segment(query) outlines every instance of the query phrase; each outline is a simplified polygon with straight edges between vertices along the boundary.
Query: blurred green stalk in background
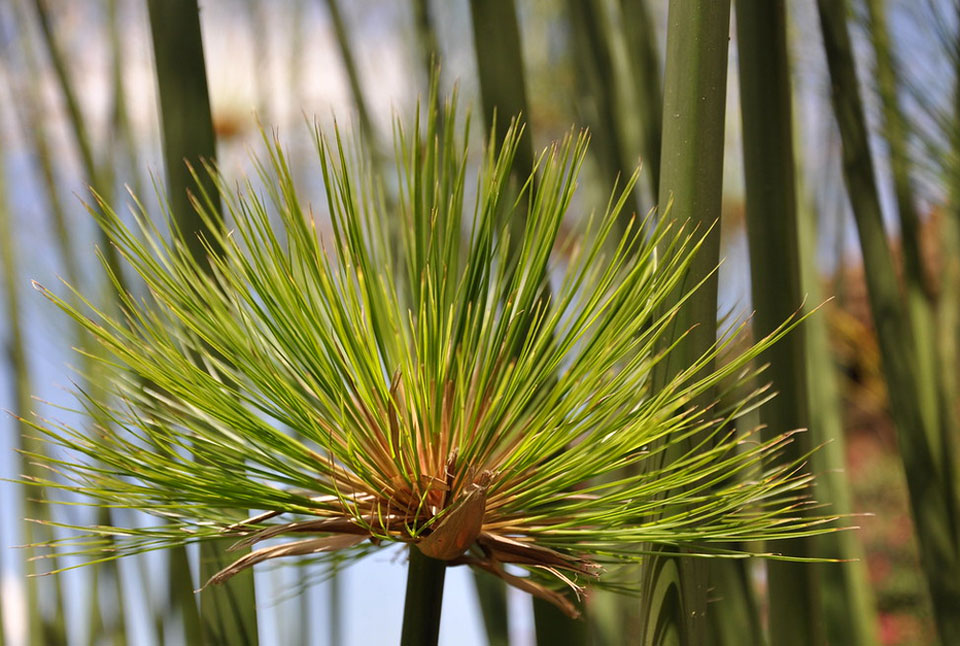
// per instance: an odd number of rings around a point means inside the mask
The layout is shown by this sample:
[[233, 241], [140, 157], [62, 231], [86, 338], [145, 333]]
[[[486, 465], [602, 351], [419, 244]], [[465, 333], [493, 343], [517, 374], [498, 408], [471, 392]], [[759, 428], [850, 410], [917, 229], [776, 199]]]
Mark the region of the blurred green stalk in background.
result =
[[[201, 237], [206, 227], [191, 203], [191, 195], [198, 190], [212, 201], [212, 211], [220, 214], [219, 193], [213, 179], [205, 173], [197, 173], [197, 187], [188, 164], [199, 168], [201, 162], [216, 164], [216, 143], [209, 101], [197, 0], [148, 0], [148, 5], [156, 69], [169, 209], [183, 243], [199, 264], [206, 266], [210, 263]], [[172, 601], [182, 611], [188, 643], [197, 643], [197, 623], [202, 622], [204, 644], [256, 644], [258, 640], [256, 604], [252, 569], [240, 574], [227, 585], [211, 588], [199, 595], [200, 607], [198, 616], [184, 550], [180, 548], [171, 553], [170, 568]], [[200, 550], [200, 579], [205, 581], [234, 558], [224, 553], [231, 541], [203, 544]], [[216, 249], [215, 236], [205, 235], [208, 244]]]
[[[495, 138], [487, 144], [499, 149], [503, 144], [513, 118], [521, 117], [529, 124], [529, 117], [519, 24], [513, 0], [470, 0], [472, 32], [484, 122]], [[509, 644], [509, 628], [506, 586], [502, 581], [484, 579], [482, 573], [476, 573], [474, 578], [490, 646]], [[513, 173], [517, 187], [533, 174], [534, 153], [529, 125], [523, 132], [515, 153]], [[524, 221], [515, 214], [516, 221], [511, 222], [511, 247], [516, 245], [524, 228]], [[543, 601], [533, 598], [534, 607]], [[545, 629], [538, 626], [538, 636]], [[516, 256], [515, 249], [510, 258]]]
[[[746, 194], [746, 211], [750, 258], [754, 335], [763, 336], [800, 310], [803, 300], [797, 232], [797, 211], [791, 99], [785, 9], [784, 0], [736, 0], [736, 21]], [[767, 564], [770, 642], [779, 646], [803, 646], [826, 643], [820, 609], [818, 569], [801, 563], [771, 562]], [[807, 428], [809, 420], [805, 366], [805, 330], [801, 327], [759, 359], [770, 364], [762, 379], [769, 379], [778, 394], [759, 411], [768, 436], [793, 428]], [[810, 433], [799, 433], [786, 451], [791, 460], [801, 460], [814, 446]], [[804, 557], [814, 556], [812, 538], [786, 545], [772, 544], [767, 549]]]
[[932, 408], [930, 394], [922, 391], [923, 384], [930, 382], [922, 375], [916, 330], [903, 300], [886, 235], [869, 144], [868, 134], [847, 22], [847, 3], [833, 0], [818, 0], [823, 39], [832, 85], [833, 106], [843, 145], [843, 172], [859, 235], [869, 300], [880, 349], [892, 416], [898, 432], [899, 446], [907, 479], [921, 562], [930, 589], [940, 640], [945, 644], [960, 643], [960, 559], [960, 540], [957, 523], [960, 516], [954, 479], [956, 448], [951, 445], [951, 436], [937, 424], [938, 412]]

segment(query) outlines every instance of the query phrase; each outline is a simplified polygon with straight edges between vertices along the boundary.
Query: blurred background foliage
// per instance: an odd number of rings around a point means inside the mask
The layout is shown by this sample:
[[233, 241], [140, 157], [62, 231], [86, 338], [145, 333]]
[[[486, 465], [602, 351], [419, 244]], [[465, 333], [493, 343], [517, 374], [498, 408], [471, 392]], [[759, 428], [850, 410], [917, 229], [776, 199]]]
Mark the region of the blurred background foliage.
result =
[[[97, 378], [67, 346], [86, 347], [86, 338], [30, 290], [31, 278], [50, 284], [59, 276], [89, 293], [108, 293], [93, 247], [102, 241], [82, 204], [89, 186], [116, 203], [126, 201], [128, 188], [152, 204], [154, 187], [169, 187], [174, 210], [190, 225], [176, 159], [215, 155], [229, 178], [248, 173], [261, 126], [279, 132], [305, 195], [322, 211], [321, 185], [305, 171], [313, 151], [304, 122], [345, 123], [368, 142], [384, 169], [391, 163], [391, 114], [411, 112], [437, 62], [442, 91], [458, 83], [475, 116], [501, 136], [510, 116], [522, 112], [529, 130], [517, 164], [529, 169], [534, 152], [575, 125], [591, 128], [593, 142], [580, 198], [594, 204], [642, 160], [634, 207], [639, 214], [674, 198], [676, 212], [708, 224], [720, 216], [715, 245], [722, 263], [714, 293], [693, 317], [711, 335], [713, 314], [755, 317], [755, 327], [832, 299], [770, 360], [779, 406], [755, 420], [778, 432], [809, 425], [802, 447], [823, 445], [810, 464], [820, 475], [816, 496], [840, 512], [855, 512], [860, 529], [788, 549], [852, 562], [786, 568], [751, 562], [730, 567], [649, 568], [650, 590], [680, 590], [679, 607], [651, 594], [638, 600], [597, 593], [586, 601], [586, 622], [572, 625], [480, 576], [449, 587], [440, 643], [541, 644], [960, 644], [960, 572], [958, 340], [960, 336], [960, 7], [955, 0], [827, 0], [798, 2], [730, 0], [458, 0], [453, 2], [352, 0], [204, 0], [173, 0], [6, 0], [0, 4], [0, 262], [3, 318], [2, 406], [14, 413], [74, 414], [31, 399], [32, 392], [60, 407], [71, 405], [63, 386], [97, 387]], [[57, 534], [56, 526], [24, 522], [24, 518], [97, 524], [116, 511], [40, 505], [11, 481], [35, 468], [15, 451], [37, 447], [13, 417], [5, 417], [0, 440], [0, 644], [354, 644], [396, 640], [402, 579], [381, 559], [323, 580], [309, 568], [264, 569], [230, 585], [223, 598], [192, 595], [198, 575], [217, 554], [152, 554], [48, 577], [26, 577], [54, 567], [21, 546]]]

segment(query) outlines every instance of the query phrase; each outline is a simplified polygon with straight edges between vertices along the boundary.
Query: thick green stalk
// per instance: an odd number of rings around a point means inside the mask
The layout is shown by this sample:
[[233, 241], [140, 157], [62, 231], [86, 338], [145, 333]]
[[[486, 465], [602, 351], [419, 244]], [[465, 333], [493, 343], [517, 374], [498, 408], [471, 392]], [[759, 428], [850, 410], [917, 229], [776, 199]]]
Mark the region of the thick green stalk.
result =
[[[185, 244], [193, 256], [205, 264], [207, 253], [199, 237], [203, 226], [191, 203], [189, 194], [195, 185], [187, 162], [198, 168], [201, 160], [214, 162], [216, 158], [216, 143], [208, 92], [198, 10], [196, 0], [148, 0], [148, 4], [156, 69], [164, 157], [170, 210]], [[202, 188], [213, 202], [213, 212], [219, 212], [219, 194], [212, 179], [198, 172]]]
[[629, 49], [633, 72], [637, 88], [639, 119], [642, 129], [643, 165], [650, 179], [650, 190], [654, 205], [659, 202], [660, 163], [662, 131], [663, 80], [661, 73], [661, 60], [656, 31], [646, 0], [620, 0], [621, 10], [625, 29], [629, 36], [626, 40]]
[[436, 646], [438, 642], [446, 563], [426, 556], [415, 546], [410, 546], [409, 551], [409, 560], [403, 623], [400, 646]]
[[[784, 0], [737, 0], [736, 14], [747, 216], [754, 318], [754, 335], [758, 338], [770, 333], [799, 310], [803, 301], [797, 233], [796, 195], [790, 81]], [[820, 610], [818, 570], [805, 563], [768, 562], [769, 640], [775, 644], [804, 646], [826, 642]], [[779, 395], [759, 410], [765, 437], [771, 438], [793, 428], [807, 428], [809, 419], [805, 365], [805, 341], [802, 327], [767, 350], [759, 361], [770, 364], [763, 378], [770, 380]], [[812, 448], [811, 434], [799, 434], [785, 450], [786, 461], [800, 461]], [[808, 558], [814, 555], [812, 540], [798, 539], [787, 545], [769, 545], [768, 549]]]
[[[167, 605], [182, 617], [184, 638], [186, 644], [194, 644], [201, 645], [206, 644], [204, 627], [201, 621], [198, 605], [193, 594], [194, 585], [192, 581], [188, 556], [185, 548], [177, 548], [169, 550], [168, 565]], [[163, 635], [163, 621], [157, 621], [158, 632], [172, 642], [172, 636]]]
[[622, 636], [626, 634], [636, 634], [630, 631], [631, 618], [637, 614], [637, 606], [636, 599], [608, 590], [599, 589], [591, 591], [586, 619], [588, 624], [589, 634], [587, 643], [593, 646], [618, 646], [624, 641]]
[[[484, 118], [488, 128], [495, 126], [495, 142], [503, 142], [512, 118], [522, 115], [525, 119], [529, 118], [519, 25], [513, 0], [470, 0], [474, 42]], [[528, 127], [524, 132], [516, 153], [513, 167], [515, 176], [524, 182], [532, 173], [534, 157], [531, 135]], [[517, 225], [522, 230], [522, 222]]]
[[953, 481], [950, 450], [945, 450], [940, 428], [931, 427], [933, 414], [923, 409], [924, 397], [918, 390], [919, 373], [914, 332], [898, 288], [898, 282], [884, 228], [853, 54], [846, 19], [846, 3], [833, 0], [818, 0], [823, 37], [832, 84], [832, 98], [843, 146], [843, 171], [860, 237], [869, 299], [876, 329], [890, 401], [891, 411], [897, 430], [917, 533], [921, 564], [926, 575], [941, 641], [945, 644], [960, 643], [960, 615], [955, 611], [960, 605], [960, 542], [957, 525], [959, 515]]
[[[687, 333], [682, 343], [670, 354], [656, 376], [657, 383], [663, 383], [672, 374], [690, 364], [715, 342], [717, 313], [717, 287], [715, 269], [719, 261], [719, 228], [714, 226], [719, 221], [721, 206], [728, 41], [730, 5], [728, 0], [670, 0], [668, 19], [659, 195], [664, 216], [704, 232], [714, 227], [695, 258], [682, 287], [683, 291], [707, 277], [711, 276], [677, 314], [671, 332], [673, 339]], [[706, 565], [696, 560], [664, 555], [650, 559], [644, 571], [644, 605], [641, 609], [643, 644], [704, 644], [707, 585]]]
[[342, 582], [339, 571], [335, 570], [332, 574], [328, 582], [329, 594], [329, 634], [328, 632], [330, 646], [340, 646], [343, 644], [342, 633], [343, 616], [342, 603]]
[[766, 642], [756, 598], [752, 591], [746, 563], [738, 560], [718, 559], [709, 564], [709, 575], [712, 603], [707, 612], [708, 634], [708, 643], [725, 646], [763, 646]]
[[[846, 472], [846, 454], [841, 395], [825, 317], [819, 314], [810, 318], [803, 324], [806, 335], [806, 356], [811, 438], [822, 447], [812, 455], [811, 464], [817, 475], [815, 486], [817, 500], [829, 501], [831, 510], [840, 515], [853, 513], [849, 484]], [[872, 646], [878, 643], [876, 611], [863, 548], [859, 533], [850, 531], [826, 534], [816, 539], [817, 554], [847, 559], [847, 562], [822, 567], [822, 606], [828, 643], [856, 646]], [[806, 295], [807, 311], [823, 301], [821, 278], [817, 261], [816, 210], [804, 207], [802, 200], [799, 205], [798, 230], [803, 291]]]
[[560, 644], [590, 644], [588, 631], [589, 625], [587, 621], [569, 619], [561, 610], [551, 603], [542, 602], [533, 604], [535, 627], [536, 625], [536, 646], [552, 646]]
[[[198, 167], [202, 159], [213, 163], [216, 157], [215, 140], [208, 92], [197, 0], [148, 0], [148, 5], [157, 77], [169, 202], [174, 222], [187, 249], [203, 266], [209, 262], [200, 236], [204, 226], [190, 203], [189, 193], [194, 185], [187, 162]], [[212, 586], [200, 596], [204, 635], [208, 643], [256, 644], [258, 640], [253, 572], [248, 570], [223, 586]], [[234, 558], [224, 552], [228, 544], [208, 543], [201, 545], [200, 574], [204, 582]], [[195, 606], [188, 578], [171, 570], [171, 581], [179, 586], [172, 591], [178, 605], [184, 610], [188, 633], [196, 632], [194, 612]], [[214, 201], [212, 210], [219, 213], [219, 194], [212, 179], [200, 172], [201, 189]], [[182, 567], [186, 555], [178, 555], [170, 560], [171, 568]]]
[[486, 572], [476, 570], [473, 575], [487, 639], [488, 646], [509, 646], [509, 628], [507, 598], [503, 581]]
[[[499, 147], [503, 142], [512, 118], [519, 116], [529, 117], [519, 25], [513, 0], [470, 0], [475, 52], [484, 118], [488, 130], [493, 129], [494, 141], [490, 143]], [[506, 585], [501, 581], [478, 581], [479, 574], [474, 574], [478, 596], [482, 596], [481, 607], [496, 612], [506, 607]], [[518, 186], [532, 175], [534, 154], [529, 129], [525, 129], [515, 155], [513, 170]], [[515, 214], [511, 224], [511, 247], [518, 245], [524, 226], [522, 214]], [[488, 638], [492, 643], [500, 636], [488, 630]], [[501, 636], [509, 631], [504, 614]], [[497, 622], [502, 621], [492, 617], [484, 623]], [[534, 606], [544, 602], [534, 599]]]
[[[580, 111], [591, 131], [591, 149], [597, 157], [604, 176], [603, 180], [611, 185], [616, 177], [622, 183], [632, 175], [637, 158], [630, 159], [628, 139], [624, 122], [631, 111], [623, 105], [622, 92], [617, 91], [618, 82], [610, 46], [616, 34], [610, 33], [609, 22], [601, 9], [594, 0], [567, 0], [567, 10], [573, 38], [574, 54], [580, 91]], [[632, 207], [620, 221], [621, 229], [625, 228], [633, 211]], [[603, 191], [608, 189], [604, 184]]]
[[671, 0], [669, 7], [665, 77], [661, 158], [660, 207], [667, 218], [699, 228], [704, 234], [710, 227], [714, 227], [702, 250], [695, 256], [685, 289], [713, 273], [712, 277], [680, 312], [674, 324], [675, 333], [680, 334], [695, 326], [679, 349], [668, 357], [667, 373], [671, 374], [688, 365], [715, 341], [717, 302], [715, 269], [719, 260], [719, 221], [721, 210], [728, 43], [730, 4], [728, 0]]

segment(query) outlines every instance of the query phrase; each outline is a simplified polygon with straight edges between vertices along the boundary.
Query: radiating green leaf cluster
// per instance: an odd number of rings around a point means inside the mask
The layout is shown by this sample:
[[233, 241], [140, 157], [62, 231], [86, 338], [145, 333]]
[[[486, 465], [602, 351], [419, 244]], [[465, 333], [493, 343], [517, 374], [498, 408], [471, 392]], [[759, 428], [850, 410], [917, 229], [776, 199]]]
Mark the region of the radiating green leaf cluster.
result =
[[[178, 238], [168, 242], [139, 202], [132, 228], [106, 204], [94, 211], [116, 249], [147, 287], [143, 298], [118, 289], [123, 313], [120, 318], [42, 290], [104, 345], [112, 371], [109, 401], [79, 395], [92, 419], [106, 421], [93, 434], [54, 422], [37, 423], [50, 441], [69, 450], [61, 459], [33, 456], [61, 474], [39, 483], [88, 496], [97, 504], [143, 510], [158, 517], [162, 524], [138, 528], [83, 527], [84, 536], [68, 540], [79, 552], [106, 559], [155, 548], [235, 536], [241, 546], [283, 537], [242, 557], [214, 582], [265, 559], [350, 549], [362, 553], [383, 542], [413, 543], [436, 558], [483, 568], [570, 611], [567, 600], [547, 586], [559, 578], [577, 591], [607, 564], [637, 561], [640, 543], [690, 548], [697, 554], [737, 556], [711, 544], [796, 537], [829, 530], [829, 519], [800, 515], [809, 479], [776, 458], [789, 439], [736, 436], [729, 421], [764, 401], [762, 388], [727, 410], [697, 408], [692, 402], [707, 392], [738, 386], [755, 374], [750, 362], [790, 326], [712, 367], [730, 346], [737, 329], [656, 391], [651, 370], [672, 350], [663, 343], [679, 304], [668, 296], [679, 288], [704, 233], [649, 218], [616, 228], [637, 175], [576, 235], [560, 236], [566, 214], [581, 216], [574, 195], [588, 136], [571, 134], [539, 155], [534, 178], [519, 188], [510, 179], [521, 129], [514, 123], [500, 149], [487, 148], [477, 169], [468, 155], [468, 125], [459, 124], [453, 101], [441, 120], [432, 108], [409, 129], [396, 124], [396, 212], [386, 212], [385, 185], [340, 139], [314, 130], [330, 228], [300, 202], [280, 144], [266, 139], [267, 159], [258, 165], [261, 188], [250, 181], [234, 188], [212, 169], [230, 223], [228, 232], [217, 230], [212, 196], [199, 193], [194, 205], [210, 226], [209, 265], [197, 261]], [[690, 450], [663, 466], [650, 458], [691, 437]], [[525, 216], [522, 239], [509, 242], [510, 219]], [[506, 573], [503, 564], [522, 566], [530, 577]], [[104, 552], [107, 536], [116, 538], [116, 551]]]

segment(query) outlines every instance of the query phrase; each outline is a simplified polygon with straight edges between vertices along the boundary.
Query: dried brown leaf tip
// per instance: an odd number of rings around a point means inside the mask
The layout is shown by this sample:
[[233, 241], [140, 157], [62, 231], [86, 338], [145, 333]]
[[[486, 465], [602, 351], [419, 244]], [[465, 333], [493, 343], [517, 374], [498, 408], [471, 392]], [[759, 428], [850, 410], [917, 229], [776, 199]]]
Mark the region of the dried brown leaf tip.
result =
[[492, 473], [486, 470], [479, 480], [472, 484], [436, 516], [439, 520], [429, 532], [416, 543], [421, 552], [428, 556], [439, 560], [450, 561], [462, 555], [469, 547], [475, 543], [480, 534], [486, 509], [486, 495]]

